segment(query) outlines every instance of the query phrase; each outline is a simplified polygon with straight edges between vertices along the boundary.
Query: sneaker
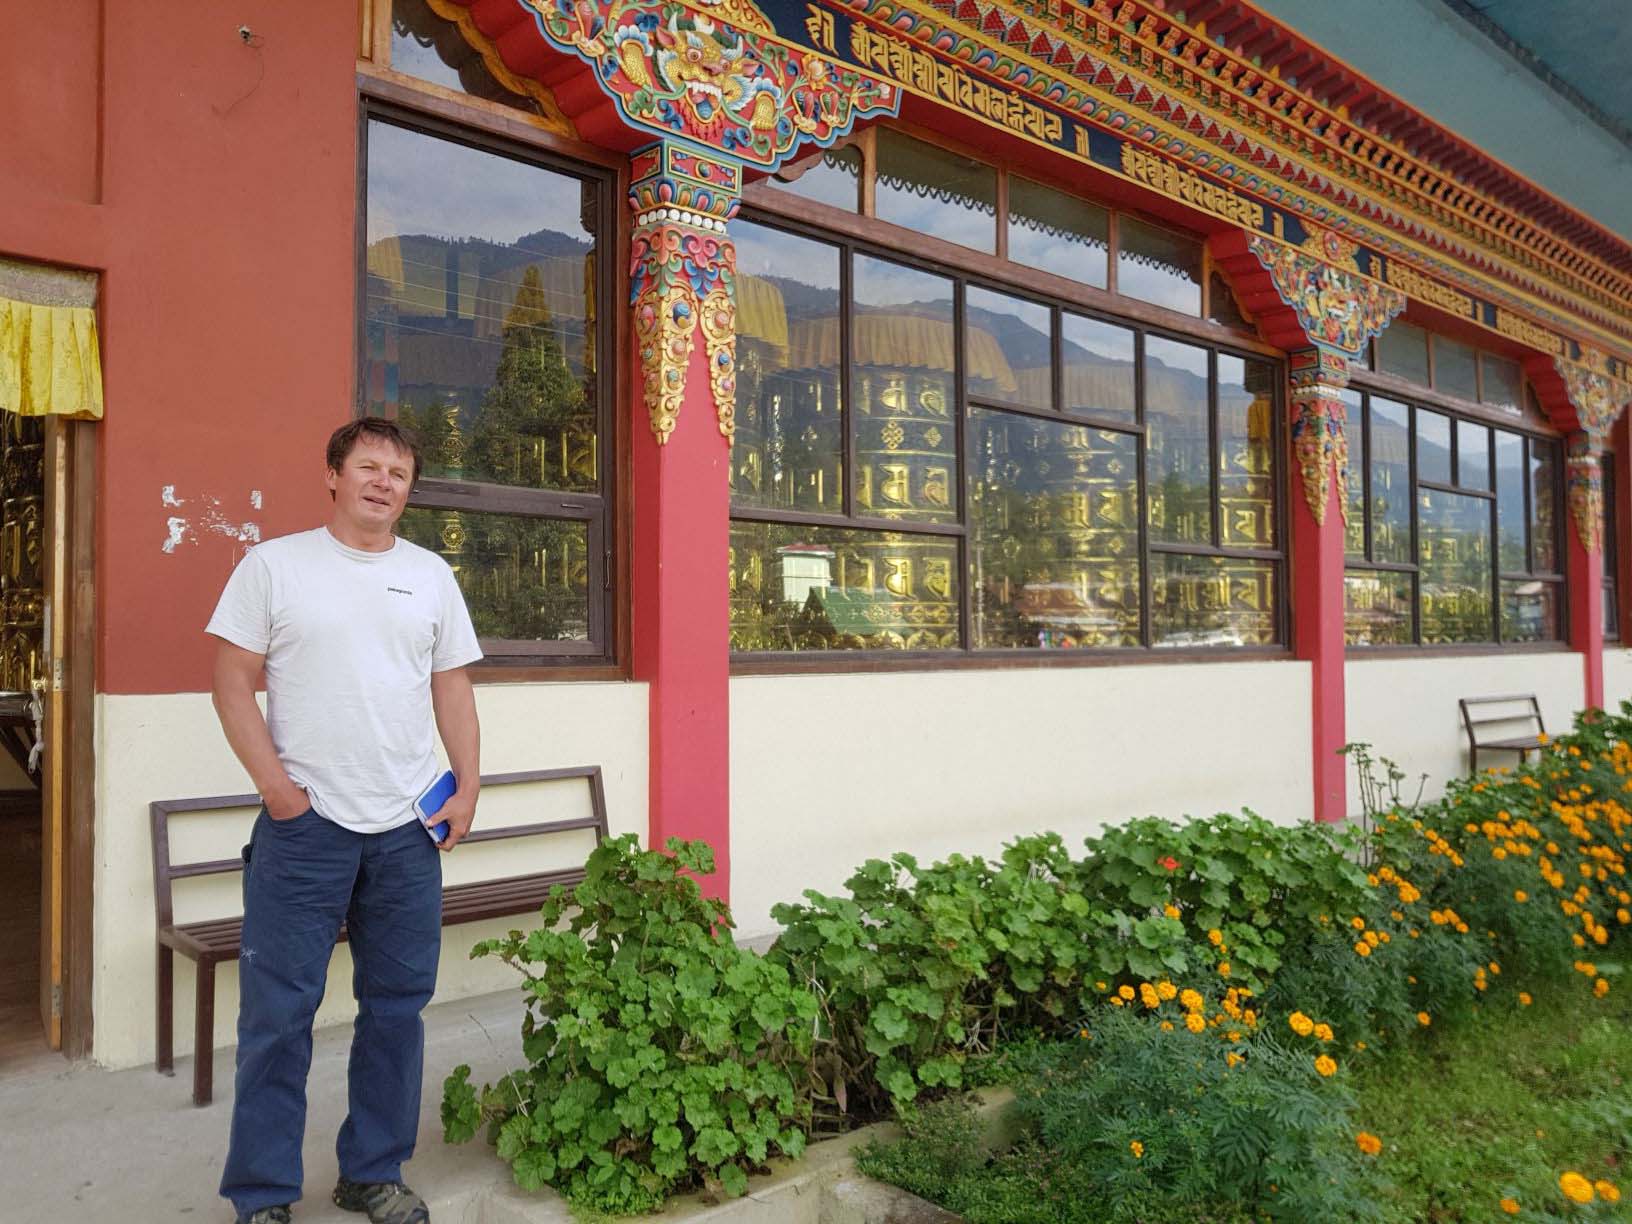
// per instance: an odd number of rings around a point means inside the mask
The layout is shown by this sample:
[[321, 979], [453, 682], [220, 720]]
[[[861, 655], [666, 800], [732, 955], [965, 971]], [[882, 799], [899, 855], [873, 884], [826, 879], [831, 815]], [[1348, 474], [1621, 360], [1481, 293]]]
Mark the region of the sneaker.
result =
[[237, 1224], [293, 1224], [290, 1205], [275, 1205], [258, 1209], [247, 1215], [238, 1215]]
[[401, 1181], [381, 1182], [354, 1182], [341, 1177], [333, 1193], [333, 1202], [345, 1211], [366, 1212], [372, 1224], [429, 1224], [430, 1217], [426, 1202]]

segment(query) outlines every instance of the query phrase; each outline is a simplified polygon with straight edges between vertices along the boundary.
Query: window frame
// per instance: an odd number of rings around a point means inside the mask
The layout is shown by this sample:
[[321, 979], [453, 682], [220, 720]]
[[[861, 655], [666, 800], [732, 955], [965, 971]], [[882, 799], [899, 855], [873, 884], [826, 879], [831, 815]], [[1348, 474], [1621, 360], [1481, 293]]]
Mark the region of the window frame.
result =
[[[1280, 351], [1210, 321], [1098, 290], [942, 240], [921, 237], [914, 250], [890, 242], [906, 233], [897, 226], [797, 197], [782, 197], [750, 188], [739, 218], [743, 221], [830, 244], [840, 251], [842, 454], [845, 466], [843, 513], [730, 505], [729, 520], [946, 537], [957, 541], [960, 641], [971, 642], [973, 593], [969, 577], [969, 432], [971, 411], [979, 409], [1127, 434], [1136, 440], [1140, 587], [1140, 645], [1049, 650], [962, 646], [948, 650], [730, 651], [733, 674], [768, 674], [1124, 664], [1290, 657], [1289, 449], [1285, 422], [1286, 358]], [[956, 405], [958, 517], [952, 522], [906, 522], [857, 514], [853, 498], [858, 478], [850, 354], [854, 261], [858, 254], [951, 280], [955, 353], [952, 387]], [[1275, 458], [1271, 494], [1275, 548], [1258, 550], [1217, 545], [1155, 542], [1148, 529], [1144, 398], [1146, 334], [1204, 348], [1208, 354], [1208, 414], [1212, 527], [1209, 538], [1219, 539], [1217, 366], [1220, 353], [1274, 366], [1270, 445]], [[1062, 406], [1046, 409], [968, 394], [964, 336], [967, 291], [971, 287], [998, 292], [1050, 310], [1055, 405], [1061, 404], [1062, 314], [1067, 311], [1130, 330], [1134, 335], [1135, 422], [1068, 412]], [[1268, 562], [1273, 568], [1276, 643], [1266, 645], [1165, 647], [1152, 645], [1152, 553]], [[1048, 290], [1055, 284], [1069, 284], [1082, 292], [1067, 297]], [[1137, 312], [1106, 307], [1141, 307]]]
[[[595, 350], [603, 356], [596, 378], [595, 405], [598, 469], [594, 491], [567, 492], [422, 475], [409, 495], [408, 509], [452, 509], [472, 513], [498, 513], [585, 524], [588, 640], [546, 641], [482, 638], [483, 659], [472, 666], [478, 678], [492, 680], [621, 678], [628, 655], [627, 603], [618, 597], [628, 582], [626, 479], [626, 444], [615, 407], [623, 385], [622, 336], [621, 311], [606, 306], [624, 300], [628, 283], [620, 258], [605, 258], [596, 269], [597, 316], [594, 322]], [[468, 104], [359, 72], [358, 81], [352, 416], [364, 415], [362, 376], [367, 349], [368, 137], [371, 123], [380, 122], [595, 184], [598, 196], [594, 214], [597, 251], [627, 247], [627, 211], [617, 206], [627, 194], [627, 167], [604, 152], [563, 139], [532, 123], [508, 117], [501, 105], [472, 98]]]
[[[1349, 388], [1361, 397], [1360, 420], [1348, 419], [1350, 465], [1361, 472], [1360, 492], [1363, 516], [1363, 554], [1344, 553], [1344, 575], [1352, 571], [1409, 575], [1411, 591], [1411, 641], [1404, 643], [1369, 644], [1348, 642], [1346, 629], [1344, 652], [1366, 656], [1543, 652], [1568, 650], [1570, 592], [1565, 567], [1567, 509], [1563, 439], [1526, 416], [1428, 391], [1397, 376], [1355, 369]], [[1492, 599], [1492, 638], [1475, 642], [1424, 642], [1422, 638], [1419, 494], [1424, 490], [1487, 500], [1491, 541], [1490, 592]], [[1407, 408], [1411, 563], [1375, 561], [1373, 540], [1370, 401], [1374, 395]], [[1519, 572], [1500, 568], [1498, 517], [1499, 488], [1495, 454], [1498, 431], [1524, 438], [1524, 531], [1527, 571]], [[1558, 590], [1557, 636], [1539, 641], [1506, 640], [1502, 637], [1501, 585], [1504, 580], [1544, 581]], [[1557, 569], [1534, 570], [1533, 443], [1546, 443], [1554, 449], [1552, 501]], [[1418, 416], [1423, 410], [1445, 417], [1450, 424], [1450, 481], [1424, 481], [1419, 477]], [[1486, 457], [1489, 489], [1460, 484], [1460, 428], [1463, 421], [1487, 429]]]

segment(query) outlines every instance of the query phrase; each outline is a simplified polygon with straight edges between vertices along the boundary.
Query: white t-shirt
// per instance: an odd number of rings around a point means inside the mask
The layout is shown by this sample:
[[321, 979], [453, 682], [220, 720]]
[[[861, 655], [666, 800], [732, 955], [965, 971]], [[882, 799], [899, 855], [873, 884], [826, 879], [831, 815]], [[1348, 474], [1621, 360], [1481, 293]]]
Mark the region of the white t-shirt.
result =
[[306, 790], [318, 815], [362, 834], [386, 831], [416, 819], [411, 803], [439, 773], [430, 690], [431, 673], [465, 666], [482, 655], [453, 571], [440, 556], [399, 537], [389, 551], [367, 552], [344, 546], [325, 527], [265, 541], [251, 550], [230, 576], [206, 632], [266, 658], [267, 722], [277, 754], [292, 780]]

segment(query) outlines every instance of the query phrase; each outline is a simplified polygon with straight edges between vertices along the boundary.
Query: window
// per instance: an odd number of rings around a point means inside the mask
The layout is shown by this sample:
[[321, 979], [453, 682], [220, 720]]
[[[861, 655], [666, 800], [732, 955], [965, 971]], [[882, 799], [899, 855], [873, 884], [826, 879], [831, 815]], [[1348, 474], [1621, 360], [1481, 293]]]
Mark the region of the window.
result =
[[453, 22], [437, 15], [425, 0], [391, 0], [390, 66], [397, 71], [470, 96], [497, 103], [537, 116], [547, 113], [537, 98], [522, 92], [526, 84], [515, 77], [502, 83]]
[[398, 530], [404, 537], [443, 555], [454, 569], [489, 659], [519, 661], [610, 656], [609, 405], [598, 367], [610, 343], [597, 304], [607, 301], [606, 260], [596, 258], [598, 234], [610, 232], [610, 185], [602, 176], [508, 147], [484, 147], [475, 135], [440, 136], [370, 107], [364, 137], [366, 233], [360, 260], [360, 411], [396, 418], [420, 433], [424, 453], [423, 471]]
[[1416, 325], [1397, 319], [1376, 339], [1372, 364], [1376, 369], [1466, 401], [1483, 403], [1517, 416], [1522, 412], [1525, 400], [1523, 375], [1518, 363], [1473, 348], [1448, 337], [1433, 334]]
[[1346, 546], [1346, 641], [1355, 646], [1556, 641], [1561, 631], [1563, 580], [1559, 570], [1559, 451], [1556, 443], [1352, 388], [1344, 393], [1351, 425]]
[[788, 230], [746, 217], [734, 225], [739, 272], [738, 427], [732, 453], [731, 638], [736, 652], [895, 651], [937, 653], [1277, 645], [1281, 640], [1281, 550], [1276, 498], [1277, 364], [1166, 336], [974, 281], [951, 270], [905, 262], [856, 241]]

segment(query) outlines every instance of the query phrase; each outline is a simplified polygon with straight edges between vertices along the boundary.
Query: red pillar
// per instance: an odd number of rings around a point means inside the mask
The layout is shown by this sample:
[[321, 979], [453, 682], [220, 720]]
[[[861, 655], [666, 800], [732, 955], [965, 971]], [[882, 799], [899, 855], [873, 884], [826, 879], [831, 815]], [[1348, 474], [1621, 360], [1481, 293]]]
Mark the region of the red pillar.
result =
[[729, 637], [727, 587], [729, 508], [727, 474], [734, 393], [734, 253], [723, 224], [735, 212], [738, 169], [673, 146], [658, 144], [633, 155], [631, 201], [637, 218], [632, 241], [631, 297], [635, 338], [632, 419], [632, 620], [634, 677], [649, 684], [649, 843], [660, 848], [669, 837], [707, 840], [715, 852], [716, 872], [701, 883], [707, 893], [729, 898]]
[[1311, 721], [1314, 813], [1317, 820], [1336, 823], [1346, 816], [1345, 758], [1338, 754], [1346, 738], [1344, 632], [1345, 484], [1347, 457], [1345, 410], [1340, 394], [1349, 376], [1345, 357], [1323, 349], [1305, 349], [1290, 354], [1290, 420], [1294, 479], [1290, 482], [1290, 555], [1293, 647], [1296, 657], [1310, 663], [1312, 692]]
[[1601, 467], [1602, 457], [1585, 430], [1571, 434], [1567, 444], [1567, 486], [1571, 527], [1566, 533], [1566, 575], [1569, 609], [1569, 639], [1572, 649], [1582, 652], [1584, 668], [1584, 706], [1602, 708], [1604, 700], [1603, 658], [1603, 561], [1602, 541], [1603, 501]]

